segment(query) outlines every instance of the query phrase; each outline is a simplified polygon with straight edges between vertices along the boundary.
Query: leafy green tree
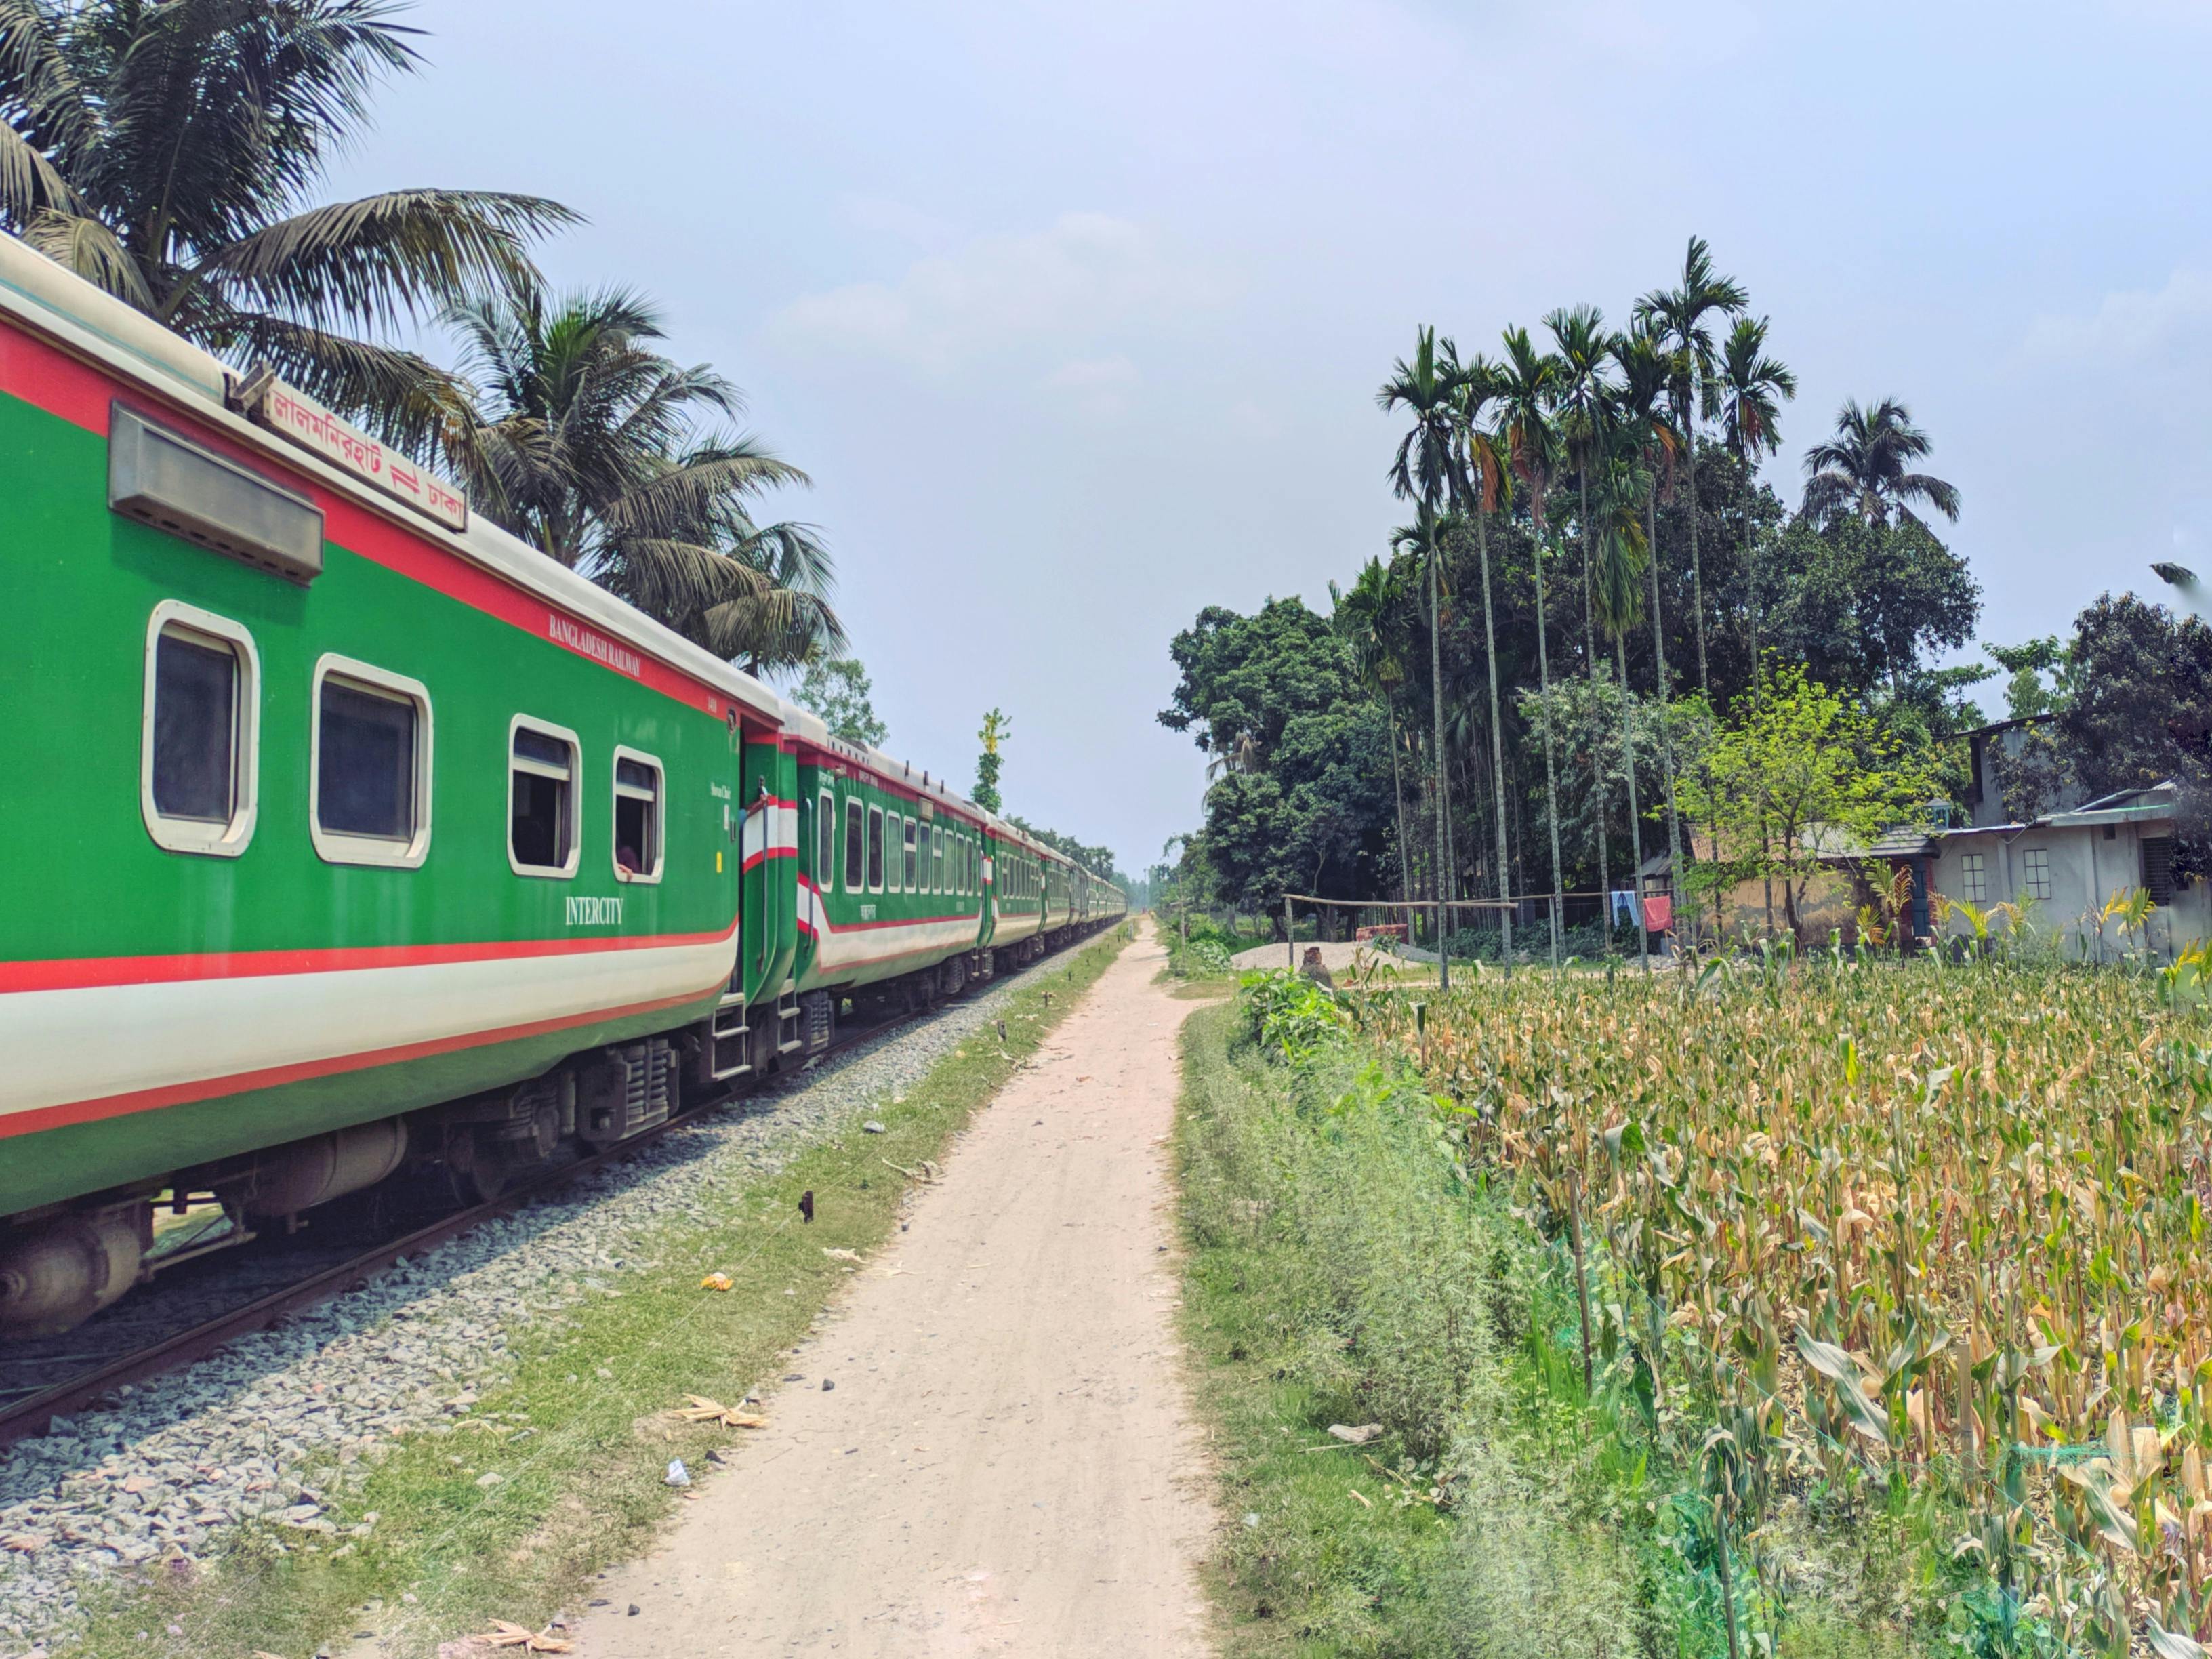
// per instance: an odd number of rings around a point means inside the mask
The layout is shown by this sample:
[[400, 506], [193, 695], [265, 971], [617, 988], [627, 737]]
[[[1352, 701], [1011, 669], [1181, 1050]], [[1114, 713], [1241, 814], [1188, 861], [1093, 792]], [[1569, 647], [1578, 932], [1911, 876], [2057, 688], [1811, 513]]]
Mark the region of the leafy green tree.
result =
[[1019, 816], [1010, 816], [1008, 821], [1036, 839], [1060, 853], [1091, 874], [1127, 890], [1128, 878], [1117, 872], [1116, 860], [1111, 850], [1104, 846], [1087, 846], [1066, 835], [1032, 824]]
[[2172, 781], [2179, 788], [2175, 868], [2182, 875], [2212, 875], [2212, 627], [2195, 616], [2178, 617], [2165, 605], [2149, 604], [2133, 594], [2105, 594], [2079, 615], [2068, 653], [2068, 699], [2056, 722], [2056, 738], [2067, 782], [2088, 797]]
[[1224, 607], [1208, 606], [1170, 643], [1170, 654], [1180, 675], [1168, 708], [1157, 715], [1160, 724], [1173, 731], [1193, 732], [1197, 744], [1224, 771], [1265, 770], [1289, 720], [1298, 714], [1319, 712], [1361, 696], [1349, 647], [1326, 620], [1294, 597], [1269, 600], [1249, 617]]
[[436, 314], [475, 288], [535, 280], [525, 248], [530, 238], [577, 222], [570, 211], [545, 198], [499, 192], [418, 187], [319, 205], [313, 200], [331, 155], [361, 134], [375, 88], [421, 61], [386, 0], [0, 0], [0, 223], [49, 257], [214, 353], [242, 366], [263, 361], [312, 395], [419, 451], [459, 415], [459, 390], [422, 357], [361, 337]]
[[976, 805], [995, 813], [1002, 809], [1002, 799], [998, 786], [1001, 770], [1000, 748], [1010, 734], [1010, 721], [1001, 710], [994, 708], [985, 714], [978, 736], [981, 747], [976, 767], [976, 784], [972, 796]]
[[1895, 398], [1885, 398], [1870, 409], [1848, 399], [1838, 414], [1833, 436], [1809, 448], [1803, 460], [1808, 481], [1801, 511], [1817, 520], [1850, 514], [1869, 524], [1888, 524], [1892, 515], [1917, 525], [1920, 522], [1911, 504], [1921, 502], [1955, 522], [1961, 503], [1956, 487], [1932, 475], [1906, 470], [1929, 454], [1932, 444], [1923, 429], [1912, 424], [1907, 407]]
[[1680, 781], [1685, 809], [1711, 830], [1715, 857], [1692, 868], [1686, 886], [1692, 891], [1717, 891], [1744, 879], [1765, 878], [1779, 882], [1787, 925], [1802, 936], [1799, 908], [1810, 881], [1822, 869], [1822, 854], [1870, 843], [1884, 828], [1920, 814], [1936, 781], [1929, 768], [1864, 708], [1826, 689], [1794, 665], [1774, 670], [1741, 720], [1720, 730], [1700, 769]]
[[1886, 524], [1850, 516], [1832, 520], [1822, 528], [1801, 515], [1765, 544], [1766, 636], [1781, 656], [1804, 665], [1821, 683], [1863, 696], [1881, 687], [1893, 696], [1914, 696], [1929, 702], [1926, 659], [1970, 641], [1979, 615], [1980, 589], [1966, 564], [1917, 520]]
[[1669, 346], [1670, 387], [1675, 428], [1683, 436], [1682, 457], [1691, 509], [1687, 520], [1700, 690], [1711, 701], [1705, 629], [1705, 614], [1698, 514], [1697, 436], [1701, 404], [1709, 402], [1717, 358], [1708, 319], [1717, 313], [1730, 316], [1744, 308], [1748, 298], [1740, 283], [1715, 273], [1706, 240], [1693, 235], [1688, 240], [1680, 281], [1674, 289], [1655, 290], [1636, 301], [1635, 315], [1642, 328]]
[[1401, 872], [1401, 896], [1410, 898], [1413, 890], [1407, 842], [1395, 695], [1405, 679], [1403, 644], [1390, 624], [1398, 600], [1396, 573], [1378, 559], [1370, 559], [1349, 592], [1340, 591], [1334, 581], [1329, 584], [1334, 624], [1351, 646], [1356, 672], [1363, 687], [1381, 702], [1389, 720], [1396, 834]]
[[[2006, 685], [2008, 718], [2019, 719], [2050, 714], [2062, 705], [2066, 697], [2067, 652], [2055, 635], [2010, 647], [1985, 644], [1983, 649], [2010, 675]], [[2043, 678], [2047, 672], [2057, 680], [2057, 687], [2046, 686]]]
[[833, 735], [856, 744], [880, 749], [887, 736], [887, 728], [872, 707], [871, 680], [861, 661], [853, 657], [817, 657], [808, 663], [804, 675], [793, 693], [796, 702], [821, 717]]
[[473, 298], [448, 313], [462, 344], [461, 374], [479, 390], [477, 417], [451, 432], [448, 448], [483, 512], [560, 563], [576, 568], [721, 657], [744, 659], [757, 672], [838, 652], [847, 641], [828, 598], [833, 572], [829, 556], [807, 526], [754, 523], [750, 504], [769, 489], [806, 483], [805, 474], [718, 425], [742, 410], [739, 391], [710, 367], [678, 365], [654, 348], [665, 336], [659, 312], [633, 290], [612, 289], [552, 298], [527, 283]]
[[[1637, 511], [1649, 492], [1644, 481], [1625, 458], [1611, 465], [1598, 488], [1598, 514], [1591, 527], [1596, 537], [1591, 584], [1595, 614], [1613, 645], [1621, 703], [1620, 728], [1632, 842], [1631, 890], [1640, 896], [1643, 855], [1639, 796], [1631, 714], [1635, 700], [1628, 687], [1625, 641], [1628, 633], [1642, 617], [1644, 566], [1650, 554]], [[1648, 933], [1639, 927], [1639, 957], [1649, 971]], [[1611, 955], [1610, 890], [1601, 887], [1607, 908], [1607, 955]], [[1607, 792], [1601, 786], [1598, 809], [1602, 815]]]

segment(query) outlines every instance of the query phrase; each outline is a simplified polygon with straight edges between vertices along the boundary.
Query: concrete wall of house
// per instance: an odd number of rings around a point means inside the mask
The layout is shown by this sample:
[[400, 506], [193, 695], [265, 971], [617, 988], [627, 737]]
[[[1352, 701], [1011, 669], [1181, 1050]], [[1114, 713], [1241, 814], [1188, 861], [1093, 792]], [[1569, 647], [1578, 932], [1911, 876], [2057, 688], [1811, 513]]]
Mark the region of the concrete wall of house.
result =
[[[2011, 834], [1952, 834], [1938, 837], [1938, 852], [1928, 861], [1935, 892], [1985, 908], [1998, 902], [2033, 903], [2029, 912], [2033, 927], [2058, 934], [2069, 955], [2081, 950], [2109, 960], [2133, 945], [2120, 922], [2099, 919], [2107, 900], [2143, 884], [2140, 826], [2125, 824], [2033, 828]], [[2154, 917], [2149, 931], [2153, 951], [2165, 958], [2212, 935], [2212, 895], [2201, 882], [2186, 885]], [[1942, 930], [1952, 935], [1971, 935], [1972, 922], [1955, 910]], [[2041, 853], [2041, 883], [2033, 880], [2038, 872], [2033, 854]], [[1978, 881], [1968, 860], [1979, 859]]]

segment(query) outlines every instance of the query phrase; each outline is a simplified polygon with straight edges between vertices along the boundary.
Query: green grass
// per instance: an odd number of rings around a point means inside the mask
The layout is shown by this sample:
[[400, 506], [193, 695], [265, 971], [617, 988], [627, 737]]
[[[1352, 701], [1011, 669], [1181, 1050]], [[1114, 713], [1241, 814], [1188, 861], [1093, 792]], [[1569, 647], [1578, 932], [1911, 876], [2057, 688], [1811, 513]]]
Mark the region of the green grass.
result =
[[[1176, 1139], [1187, 1261], [1183, 1325], [1200, 1410], [1212, 1437], [1227, 1535], [1209, 1568], [1222, 1652], [1234, 1659], [1332, 1656], [1667, 1656], [1707, 1659], [1727, 1652], [1713, 1565], [1698, 1527], [1694, 1473], [1673, 1464], [1617, 1391], [1590, 1403], [1583, 1395], [1573, 1309], [1553, 1256], [1502, 1194], [1470, 1183], [1407, 1074], [1348, 1044], [1323, 1048], [1295, 1066], [1261, 1057], [1243, 1000], [1194, 1013], [1183, 1029], [1184, 1093]], [[1876, 1523], [1848, 1540], [1791, 1539], [1801, 1567], [1771, 1650], [1786, 1659], [1892, 1659], [1911, 1650], [1875, 1615], [1901, 1571], [1890, 1532]], [[1382, 1425], [1382, 1436], [1358, 1449], [1329, 1437], [1330, 1425]]]
[[[559, 1608], [581, 1612], [594, 1571], [641, 1552], [681, 1498], [662, 1482], [667, 1460], [678, 1456], [701, 1479], [711, 1449], [741, 1438], [744, 1431], [683, 1423], [670, 1414], [694, 1393], [734, 1406], [756, 1391], [775, 1409], [768, 1382], [850, 1272], [824, 1249], [872, 1250], [894, 1229], [908, 1182], [893, 1169], [943, 1157], [950, 1137], [997, 1091], [1120, 951], [1122, 932], [1030, 972], [1009, 1000], [1004, 1049], [989, 1032], [974, 1036], [895, 1103], [879, 1100], [870, 1110], [885, 1133], [852, 1132], [805, 1150], [778, 1176], [708, 1191], [702, 1219], [688, 1217], [628, 1241], [623, 1268], [601, 1272], [609, 1291], [514, 1325], [510, 1378], [487, 1393], [453, 1427], [373, 1447], [361, 1461], [301, 1473], [327, 1498], [338, 1538], [250, 1526], [191, 1577], [131, 1586], [95, 1612], [81, 1653], [198, 1659], [265, 1650], [289, 1658], [374, 1628], [386, 1654], [422, 1656], [498, 1618], [538, 1628]], [[798, 1196], [815, 1192], [816, 1223], [793, 1226]], [[734, 1282], [728, 1294], [700, 1289], [701, 1277], [719, 1271]], [[367, 1538], [347, 1534], [374, 1514]]]

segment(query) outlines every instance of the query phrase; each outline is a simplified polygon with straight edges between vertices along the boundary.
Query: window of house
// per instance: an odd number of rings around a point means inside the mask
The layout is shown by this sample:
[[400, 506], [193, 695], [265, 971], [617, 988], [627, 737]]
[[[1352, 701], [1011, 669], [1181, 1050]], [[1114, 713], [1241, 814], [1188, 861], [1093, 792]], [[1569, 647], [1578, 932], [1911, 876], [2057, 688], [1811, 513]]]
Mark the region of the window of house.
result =
[[2022, 884], [2027, 896], [2040, 900], [2049, 900], [2052, 893], [2048, 849], [2038, 848], [2027, 849], [2022, 853]]
[[883, 891], [884, 879], [884, 830], [883, 809], [871, 806], [868, 816], [867, 870], [867, 887], [873, 891]]
[[349, 659], [326, 654], [318, 664], [313, 682], [310, 833], [318, 854], [329, 862], [417, 868], [427, 855], [431, 825], [432, 722], [428, 693], [420, 683]]
[[[615, 868], [618, 880], [648, 883], [660, 881], [665, 860], [665, 769], [658, 760], [641, 752], [618, 747], [615, 751], [613, 788]], [[763, 807], [770, 812], [780, 809]]]
[[834, 884], [836, 866], [836, 816], [834, 796], [825, 790], [818, 795], [817, 815], [817, 848], [814, 878], [819, 889], [827, 890]]
[[508, 780], [509, 859], [516, 873], [572, 877], [577, 867], [577, 779], [580, 750], [576, 735], [567, 729], [519, 715], [511, 723]]
[[848, 799], [847, 805], [843, 887], [848, 893], [865, 890], [864, 849], [865, 846], [864, 805], [859, 799]]
[[1978, 905], [1987, 903], [1986, 855], [1979, 854], [1963, 854], [1960, 859], [1960, 877], [1961, 896], [1966, 901]]
[[257, 808], [258, 660], [250, 634], [240, 625], [178, 602], [166, 602], [155, 609], [148, 636], [142, 740], [141, 813], [155, 843], [171, 850], [236, 857], [250, 842]]
[[2139, 843], [2142, 879], [2142, 884], [2154, 904], [2163, 906], [2172, 904], [2174, 890], [2173, 856], [2174, 841], [2169, 836], [2143, 838]]

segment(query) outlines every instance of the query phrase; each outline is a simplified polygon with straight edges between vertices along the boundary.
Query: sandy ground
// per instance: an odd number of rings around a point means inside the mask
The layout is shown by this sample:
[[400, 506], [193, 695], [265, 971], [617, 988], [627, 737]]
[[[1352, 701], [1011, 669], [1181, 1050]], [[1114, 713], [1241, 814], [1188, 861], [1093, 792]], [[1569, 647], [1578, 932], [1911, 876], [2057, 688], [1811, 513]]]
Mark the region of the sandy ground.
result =
[[794, 1375], [769, 1402], [769, 1427], [744, 1439], [652, 1557], [610, 1576], [578, 1643], [586, 1659], [672, 1659], [737, 1654], [1166, 1656], [1204, 1654], [1206, 1617], [1195, 1572], [1212, 1527], [1201, 1447], [1180, 1376], [1168, 1138], [1177, 1086], [1176, 1030], [1193, 1007], [1152, 984], [1164, 954], [1148, 937], [1130, 947], [973, 1126], [896, 1237], [788, 1369]]
[[[1362, 951], [1371, 960], [1380, 956], [1386, 961], [1395, 962], [1400, 958], [1378, 951], [1375, 945], [1361, 946], [1351, 941], [1319, 943], [1323, 963], [1333, 974], [1349, 968]], [[1237, 968], [1245, 970], [1287, 967], [1291, 965], [1285, 945], [1278, 943], [1255, 947], [1235, 955], [1232, 960]], [[1295, 948], [1298, 960], [1302, 962], [1311, 944], [1301, 941]]]

